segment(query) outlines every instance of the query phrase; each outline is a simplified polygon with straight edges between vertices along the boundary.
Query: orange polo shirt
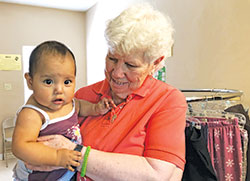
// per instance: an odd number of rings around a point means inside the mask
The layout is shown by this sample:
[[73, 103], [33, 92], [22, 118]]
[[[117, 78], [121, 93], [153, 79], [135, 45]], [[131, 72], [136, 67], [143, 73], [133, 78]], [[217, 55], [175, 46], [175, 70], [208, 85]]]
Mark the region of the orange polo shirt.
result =
[[[116, 108], [104, 115], [100, 116], [89, 116], [84, 121], [80, 120], [82, 124], [80, 129], [83, 140], [84, 146], [90, 146], [95, 149], [108, 152], [122, 153], [154, 158], [166, 161], [174, 164], [183, 170], [184, 170], [185, 158], [185, 118], [187, 106], [184, 95], [177, 89], [150, 76], [148, 76], [141, 87], [128, 97], [125, 102], [120, 104]], [[76, 92], [75, 97], [79, 99], [83, 99], [91, 102], [96, 103], [104, 96], [110, 96], [110, 88], [107, 79], [89, 86], [81, 88]]]

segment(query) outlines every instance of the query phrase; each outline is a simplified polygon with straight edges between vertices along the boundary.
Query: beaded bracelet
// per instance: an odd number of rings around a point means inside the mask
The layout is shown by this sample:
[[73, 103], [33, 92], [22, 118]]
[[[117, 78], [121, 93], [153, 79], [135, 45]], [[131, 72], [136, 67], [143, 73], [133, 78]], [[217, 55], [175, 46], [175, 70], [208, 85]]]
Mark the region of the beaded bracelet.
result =
[[86, 149], [84, 156], [83, 162], [82, 165], [81, 173], [81, 177], [84, 177], [86, 173], [87, 164], [89, 153], [91, 149], [91, 148], [89, 145]]

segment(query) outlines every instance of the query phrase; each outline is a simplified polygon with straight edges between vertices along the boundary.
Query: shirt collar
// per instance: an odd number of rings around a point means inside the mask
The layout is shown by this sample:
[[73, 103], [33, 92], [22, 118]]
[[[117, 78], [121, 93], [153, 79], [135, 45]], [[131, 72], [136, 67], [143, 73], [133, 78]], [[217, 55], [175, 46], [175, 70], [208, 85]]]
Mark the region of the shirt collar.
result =
[[[150, 75], [148, 76], [147, 76], [141, 87], [133, 92], [132, 94], [137, 95], [143, 97], [144, 97], [148, 94], [150, 93], [151, 87], [153, 86], [153, 82], [156, 80], [151, 76]], [[102, 84], [97, 84], [97, 85], [93, 87], [93, 91], [102, 96], [110, 96], [110, 87], [108, 82], [106, 78], [105, 80], [100, 83]]]

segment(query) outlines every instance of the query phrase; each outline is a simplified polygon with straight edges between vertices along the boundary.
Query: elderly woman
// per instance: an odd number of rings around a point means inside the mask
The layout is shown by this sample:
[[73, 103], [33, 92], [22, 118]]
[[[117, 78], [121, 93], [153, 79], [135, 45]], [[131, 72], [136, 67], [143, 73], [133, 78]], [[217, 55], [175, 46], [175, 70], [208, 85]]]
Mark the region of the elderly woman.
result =
[[[147, 4], [133, 6], [127, 9], [107, 24], [105, 35], [109, 48], [107, 53], [105, 73], [106, 79], [89, 86], [81, 88], [76, 92], [75, 97], [79, 99], [83, 99], [95, 103], [104, 97], [111, 97], [117, 106], [105, 115], [99, 116], [91, 116], [80, 119], [81, 131], [84, 146], [81, 151], [84, 157], [82, 167], [78, 169], [85, 178], [93, 180], [164, 180], [181, 180], [185, 162], [185, 135], [184, 131], [185, 127], [186, 101], [182, 93], [177, 89], [161, 81], [154, 79], [153, 75], [161, 66], [169, 55], [173, 41], [172, 37], [173, 29], [170, 19]], [[49, 140], [46, 144], [62, 146], [73, 150], [77, 145], [59, 136], [53, 136], [42, 140]]]

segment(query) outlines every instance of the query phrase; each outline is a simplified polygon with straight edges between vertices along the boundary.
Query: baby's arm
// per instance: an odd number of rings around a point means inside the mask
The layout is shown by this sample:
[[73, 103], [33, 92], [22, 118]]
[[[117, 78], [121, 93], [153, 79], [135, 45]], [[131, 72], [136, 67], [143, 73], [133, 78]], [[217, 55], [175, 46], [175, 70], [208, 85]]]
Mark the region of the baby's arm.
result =
[[15, 129], [13, 135], [12, 151], [16, 157], [24, 161], [34, 165], [42, 165], [40, 166], [47, 165], [53, 166], [64, 167], [73, 170], [71, 166], [78, 166], [79, 164], [77, 161], [81, 159], [81, 153], [74, 151], [66, 149], [55, 149], [47, 146], [37, 141], [40, 129], [42, 125], [42, 117], [37, 111], [28, 108], [24, 108], [18, 115]]
[[76, 105], [78, 106], [79, 110], [79, 115], [82, 116], [93, 116], [105, 114], [111, 109], [113, 108], [111, 107], [116, 107], [112, 99], [106, 98], [104, 98], [96, 104], [86, 101], [85, 100], [75, 99]]

